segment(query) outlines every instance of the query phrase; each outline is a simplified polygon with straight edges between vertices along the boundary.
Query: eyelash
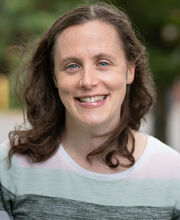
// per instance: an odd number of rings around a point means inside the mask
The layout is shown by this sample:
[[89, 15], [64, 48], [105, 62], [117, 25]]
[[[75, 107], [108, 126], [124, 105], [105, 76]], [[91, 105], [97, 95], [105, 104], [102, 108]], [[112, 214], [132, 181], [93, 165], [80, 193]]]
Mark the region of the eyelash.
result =
[[76, 67], [75, 66], [79, 68], [80, 67], [76, 64], [71, 64], [67, 66], [66, 69], [70, 71], [73, 71], [77, 69], [78, 68], [71, 68], [72, 66]]
[[[102, 61], [98, 63], [98, 67], [100, 64], [104, 64], [99, 67], [102, 67], [103, 68], [109, 66], [110, 64], [108, 62], [105, 61]], [[105, 64], [105, 65], [104, 65]]]
[[[66, 68], [68, 71], [76, 71], [78, 67], [79, 69], [80, 67], [76, 64], [75, 63], [73, 64], [67, 65]], [[110, 65], [108, 62], [104, 61], [101, 61], [97, 63], [97, 66], [101, 68], [105, 68]], [[77, 68], [72, 68], [72, 67], [76, 67]], [[102, 64], [104, 65], [101, 65]]]

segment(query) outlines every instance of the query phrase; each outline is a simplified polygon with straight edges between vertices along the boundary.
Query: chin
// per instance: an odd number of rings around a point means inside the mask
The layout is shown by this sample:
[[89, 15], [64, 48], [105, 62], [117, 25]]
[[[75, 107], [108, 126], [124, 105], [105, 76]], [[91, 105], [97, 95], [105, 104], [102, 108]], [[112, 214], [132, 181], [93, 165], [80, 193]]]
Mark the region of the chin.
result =
[[84, 118], [80, 120], [82, 124], [83, 123], [85, 126], [94, 127], [98, 127], [102, 125], [105, 125], [106, 124], [108, 120], [103, 119], [105, 118], [95, 117], [86, 117], [88, 118]]

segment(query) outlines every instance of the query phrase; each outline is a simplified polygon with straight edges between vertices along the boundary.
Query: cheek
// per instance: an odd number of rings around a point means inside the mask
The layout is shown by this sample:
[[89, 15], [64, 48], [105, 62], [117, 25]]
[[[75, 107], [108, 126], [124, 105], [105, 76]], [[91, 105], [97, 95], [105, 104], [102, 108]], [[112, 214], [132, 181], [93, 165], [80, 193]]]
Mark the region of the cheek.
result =
[[125, 76], [121, 75], [120, 77], [120, 75], [116, 75], [111, 81], [110, 83], [109, 81], [109, 88], [112, 94], [113, 102], [114, 102], [114, 106], [121, 107], [122, 104], [124, 100], [126, 92], [126, 87], [127, 85]]
[[74, 88], [75, 85], [73, 85], [72, 80], [67, 79], [63, 78], [62, 77], [61, 81], [58, 81], [58, 88], [59, 96], [63, 104], [66, 106], [67, 103], [71, 100], [72, 100], [72, 98], [74, 94], [74, 90], [75, 86]]
[[59, 93], [63, 94], [67, 94], [72, 92], [73, 89], [73, 85], [72, 80], [69, 79], [65, 77], [60, 77], [59, 76], [60, 80], [58, 80], [58, 87]]
[[119, 73], [117, 74], [116, 74], [110, 77], [107, 77], [105, 81], [104, 81], [109, 88], [111, 88], [109, 89], [113, 91], [118, 90], [118, 91], [120, 90], [124, 90], [124, 89], [126, 86], [126, 80], [125, 76], [120, 73]]

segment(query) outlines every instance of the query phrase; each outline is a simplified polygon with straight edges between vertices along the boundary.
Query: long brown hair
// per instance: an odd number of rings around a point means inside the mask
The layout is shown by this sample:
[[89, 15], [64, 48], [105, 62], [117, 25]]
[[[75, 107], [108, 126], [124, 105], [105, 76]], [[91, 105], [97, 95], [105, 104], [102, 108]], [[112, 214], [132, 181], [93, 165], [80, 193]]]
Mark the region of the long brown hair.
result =
[[[135, 162], [133, 155], [135, 142], [131, 129], [138, 130], [140, 126], [141, 120], [148, 111], [152, 103], [152, 91], [153, 86], [146, 55], [145, 48], [136, 37], [131, 24], [124, 12], [111, 5], [110, 4], [99, 4], [85, 5], [69, 11], [57, 19], [44, 36], [39, 43], [35, 51], [29, 64], [28, 72], [24, 80], [24, 95], [27, 111], [27, 118], [31, 127], [25, 130], [15, 130], [10, 132], [9, 136], [11, 147], [9, 154], [9, 160], [16, 153], [22, 154], [31, 158], [33, 162], [37, 162], [44, 161], [52, 156], [57, 150], [61, 140], [61, 136], [65, 123], [65, 109], [59, 97], [58, 91], [53, 82], [54, 66], [53, 50], [57, 36], [65, 29], [71, 26], [85, 23], [92, 20], [100, 20], [114, 26], [119, 35], [128, 62], [135, 64], [135, 77], [133, 83], [127, 86], [126, 95], [122, 105], [121, 116], [121, 120], [118, 126], [113, 132], [108, 140], [87, 156], [87, 160], [95, 155], [101, 155], [105, 163], [112, 168], [116, 167], [120, 164], [125, 167], [131, 167]], [[128, 163], [122, 164], [116, 157], [117, 154], [127, 159]], [[128, 151], [127, 144], [130, 137], [132, 141], [132, 148]], [[112, 161], [115, 157], [116, 162]]]

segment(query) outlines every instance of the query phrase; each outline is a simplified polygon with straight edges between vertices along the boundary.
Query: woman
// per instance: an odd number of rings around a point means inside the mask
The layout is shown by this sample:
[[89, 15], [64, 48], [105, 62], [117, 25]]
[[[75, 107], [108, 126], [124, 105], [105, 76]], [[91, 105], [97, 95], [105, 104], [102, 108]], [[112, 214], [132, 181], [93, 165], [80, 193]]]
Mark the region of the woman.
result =
[[27, 108], [27, 118], [31, 126], [28, 130], [17, 130], [10, 133], [10, 142], [3, 143], [0, 149], [1, 163], [0, 168], [1, 188], [0, 215], [2, 219], [88, 219], [180, 219], [180, 155], [155, 138], [138, 132], [141, 121], [152, 105], [152, 83], [144, 48], [133, 32], [130, 22], [125, 14], [114, 7], [106, 4], [95, 4], [82, 6], [66, 13], [56, 21], [41, 40], [31, 60], [28, 74], [25, 81], [24, 91]]

